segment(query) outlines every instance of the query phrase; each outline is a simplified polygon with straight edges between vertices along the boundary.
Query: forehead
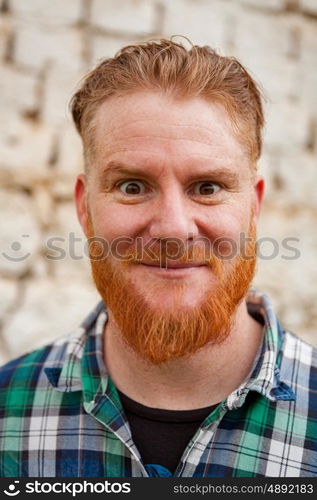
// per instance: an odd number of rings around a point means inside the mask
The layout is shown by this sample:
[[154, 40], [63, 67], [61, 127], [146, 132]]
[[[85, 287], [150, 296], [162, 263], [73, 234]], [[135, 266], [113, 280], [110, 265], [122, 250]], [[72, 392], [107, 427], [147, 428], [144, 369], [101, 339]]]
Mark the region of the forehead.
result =
[[135, 157], [167, 157], [171, 160], [177, 158], [186, 158], [190, 161], [207, 159], [220, 160], [235, 163], [245, 162], [246, 154], [242, 145], [238, 139], [237, 134], [224, 107], [220, 103], [208, 102], [202, 98], [178, 99], [162, 93], [147, 91], [121, 97], [114, 97], [107, 99], [98, 109], [93, 120], [93, 141], [96, 151], [96, 155], [100, 161], [113, 156], [128, 155]]

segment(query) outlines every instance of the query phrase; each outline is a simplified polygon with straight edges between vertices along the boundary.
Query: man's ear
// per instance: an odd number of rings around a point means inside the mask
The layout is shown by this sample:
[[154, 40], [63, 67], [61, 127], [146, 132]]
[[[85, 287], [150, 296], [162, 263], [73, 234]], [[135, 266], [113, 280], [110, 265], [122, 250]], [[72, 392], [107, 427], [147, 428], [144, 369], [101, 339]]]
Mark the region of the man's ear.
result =
[[79, 174], [76, 179], [75, 190], [74, 192], [76, 205], [77, 215], [80, 224], [87, 238], [88, 236], [88, 205], [87, 178], [85, 174]]
[[254, 207], [255, 209], [254, 216], [256, 220], [258, 219], [260, 212], [264, 196], [265, 186], [265, 182], [263, 177], [258, 175], [257, 175], [254, 182], [254, 194], [255, 202]]

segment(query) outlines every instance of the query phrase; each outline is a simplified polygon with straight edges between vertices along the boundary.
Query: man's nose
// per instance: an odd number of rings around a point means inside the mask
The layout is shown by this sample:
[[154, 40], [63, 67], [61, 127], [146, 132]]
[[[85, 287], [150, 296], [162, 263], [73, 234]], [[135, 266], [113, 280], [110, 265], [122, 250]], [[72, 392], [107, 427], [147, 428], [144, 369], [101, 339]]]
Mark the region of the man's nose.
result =
[[155, 212], [150, 223], [149, 236], [156, 239], [173, 238], [178, 238], [184, 241], [194, 238], [198, 233], [198, 229], [188, 200], [186, 200], [185, 194], [177, 192], [170, 192], [169, 194], [162, 197], [159, 201], [155, 209]]

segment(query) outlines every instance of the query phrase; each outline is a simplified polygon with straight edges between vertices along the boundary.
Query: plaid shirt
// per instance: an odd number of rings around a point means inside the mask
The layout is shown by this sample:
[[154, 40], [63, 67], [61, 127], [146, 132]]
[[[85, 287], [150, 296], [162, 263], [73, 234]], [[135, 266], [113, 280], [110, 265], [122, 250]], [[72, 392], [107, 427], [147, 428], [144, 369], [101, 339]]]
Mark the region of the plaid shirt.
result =
[[[0, 476], [13, 477], [33, 476], [44, 477], [153, 477], [153, 468], [144, 464], [132, 439], [129, 424], [126, 418], [116, 389], [107, 373], [102, 354], [102, 337], [107, 316], [103, 303], [100, 303], [75, 333], [12, 361], [0, 369]], [[317, 476], [317, 351], [292, 334], [281, 329], [267, 297], [253, 290], [248, 297], [248, 305], [263, 316], [265, 323], [264, 340], [251, 376], [233, 392], [206, 418], [188, 444], [174, 474], [177, 477], [305, 477]]]

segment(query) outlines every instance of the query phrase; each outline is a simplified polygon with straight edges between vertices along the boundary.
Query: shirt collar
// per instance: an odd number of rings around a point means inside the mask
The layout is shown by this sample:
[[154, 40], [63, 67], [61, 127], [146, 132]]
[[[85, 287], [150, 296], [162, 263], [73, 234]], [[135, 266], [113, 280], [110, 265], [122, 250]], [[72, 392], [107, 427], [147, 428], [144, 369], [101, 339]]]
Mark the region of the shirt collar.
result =
[[[108, 376], [103, 362], [102, 345], [102, 338], [104, 329], [107, 319], [107, 313], [102, 300], [84, 320], [76, 331], [68, 336], [61, 345], [60, 352], [60, 356], [56, 355], [56, 363], [51, 367], [45, 368], [46, 375], [52, 386], [61, 392], [71, 392], [83, 390], [83, 382], [85, 381], [87, 385], [87, 390], [90, 394], [99, 380], [98, 386], [102, 380], [102, 386], [106, 385]], [[87, 367], [91, 363], [91, 370]]]
[[[107, 318], [107, 312], [104, 305], [101, 301], [82, 323], [77, 331], [66, 339], [66, 354], [65, 350], [65, 343], [61, 345], [61, 350], [64, 354], [64, 362], [61, 354], [55, 365], [44, 369], [48, 379], [58, 391], [64, 392], [83, 391], [84, 395], [84, 404], [90, 409], [97, 404], [102, 395], [108, 393], [115, 401], [117, 407], [121, 408], [120, 400], [110, 379], [103, 358], [103, 333]], [[279, 368], [281, 351], [284, 337], [284, 333], [274, 312], [270, 301], [266, 295], [252, 289], [249, 293], [247, 300], [248, 305], [252, 310], [261, 315], [264, 321], [264, 331], [263, 342], [259, 350], [256, 362], [251, 374], [244, 383], [227, 397], [225, 404], [228, 409], [234, 409], [242, 406], [249, 391], [255, 391], [272, 401], [281, 400], [295, 400], [295, 395], [291, 387], [284, 382]]]
[[283, 377], [280, 368], [281, 355], [285, 334], [273, 310], [272, 304], [266, 295], [252, 288], [248, 295], [247, 303], [248, 308], [261, 315], [264, 321], [264, 330], [263, 341], [260, 347], [257, 355], [255, 364], [250, 375], [243, 384], [229, 395], [226, 401], [226, 405], [228, 409], [233, 409], [241, 407], [250, 391], [255, 391], [272, 401], [283, 400], [295, 400], [295, 395], [291, 387], [283, 381]]

